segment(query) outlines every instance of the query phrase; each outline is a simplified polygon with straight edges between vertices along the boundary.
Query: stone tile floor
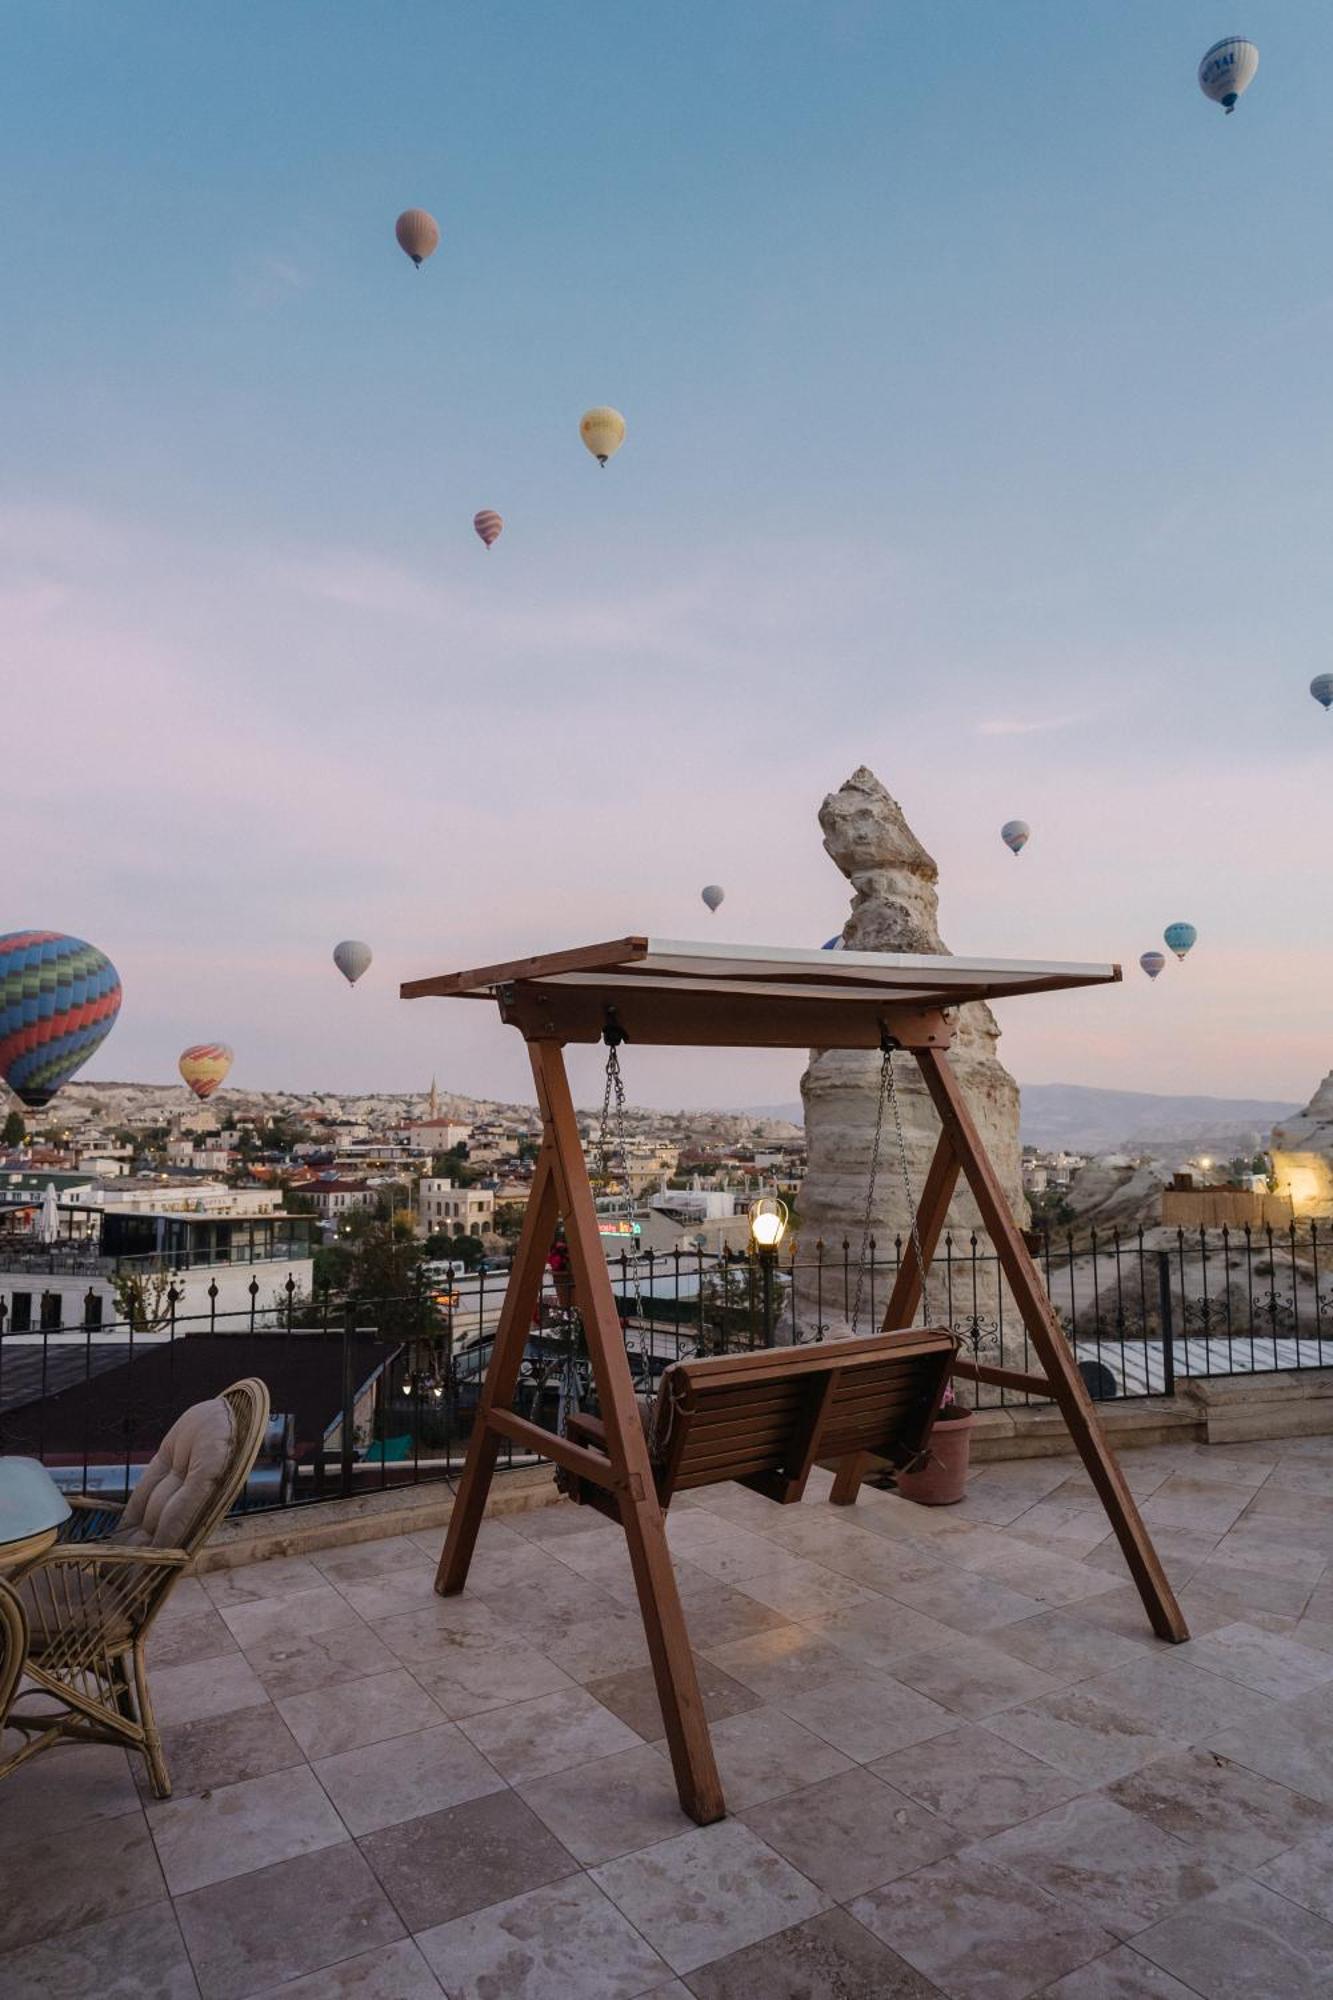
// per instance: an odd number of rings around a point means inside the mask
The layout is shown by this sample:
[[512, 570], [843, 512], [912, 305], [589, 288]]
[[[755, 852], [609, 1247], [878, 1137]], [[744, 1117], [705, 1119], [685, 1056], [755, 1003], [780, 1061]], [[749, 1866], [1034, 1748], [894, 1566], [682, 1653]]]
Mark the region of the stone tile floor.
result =
[[685, 1498], [668, 1524], [732, 1818], [699, 1830], [677, 1808], [626, 1559], [617, 1530], [568, 1504], [486, 1524], [467, 1595], [447, 1602], [432, 1594], [433, 1534], [259, 1564], [180, 1585], [158, 1629], [152, 1676], [176, 1792], [158, 1804], [120, 1750], [69, 1747], [43, 1757], [0, 1788], [0, 1992], [9, 2000], [364, 1996], [362, 2000], [689, 2000], [1022, 2000], [1222, 2000], [1329, 1995], [1333, 1982], [1333, 1438], [1211, 1449], [1186, 1443], [1125, 1454], [1124, 1463], [1196, 1636], [1180, 1649], [1153, 1640], [1087, 1481], [1069, 1459], [979, 1467], [963, 1505], [936, 1513], [868, 1489], [854, 1511], [830, 1509], [822, 1476], [803, 1507], [782, 1510], [735, 1486]]

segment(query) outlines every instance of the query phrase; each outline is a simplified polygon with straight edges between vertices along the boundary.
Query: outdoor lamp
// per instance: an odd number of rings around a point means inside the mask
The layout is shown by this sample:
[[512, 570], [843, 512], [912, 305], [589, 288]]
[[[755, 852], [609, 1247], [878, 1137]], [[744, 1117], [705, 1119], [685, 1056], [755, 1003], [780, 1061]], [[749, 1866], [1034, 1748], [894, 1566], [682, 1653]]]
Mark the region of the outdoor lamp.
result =
[[756, 1200], [749, 1209], [750, 1232], [755, 1247], [762, 1252], [776, 1250], [781, 1243], [788, 1221], [788, 1208], [776, 1195], [766, 1195]]

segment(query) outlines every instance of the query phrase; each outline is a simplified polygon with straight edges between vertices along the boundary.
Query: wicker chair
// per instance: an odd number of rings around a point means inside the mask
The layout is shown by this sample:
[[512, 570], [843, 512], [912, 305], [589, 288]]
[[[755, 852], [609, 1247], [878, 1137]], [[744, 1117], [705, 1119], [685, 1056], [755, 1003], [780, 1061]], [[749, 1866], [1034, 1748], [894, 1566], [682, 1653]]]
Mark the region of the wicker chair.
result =
[[11, 1588], [0, 1578], [0, 1741], [7, 1725], [8, 1711], [23, 1673], [28, 1641], [27, 1620], [20, 1600]]
[[0, 1780], [43, 1749], [63, 1739], [117, 1742], [144, 1755], [155, 1797], [170, 1797], [171, 1786], [146, 1680], [145, 1643], [153, 1621], [178, 1579], [240, 1494], [258, 1455], [269, 1417], [269, 1392], [260, 1380], [237, 1381], [212, 1402], [192, 1406], [174, 1424], [126, 1504], [72, 1495], [73, 1515], [57, 1544], [10, 1576], [29, 1629], [23, 1700], [39, 1694], [62, 1705], [34, 1716], [9, 1715], [9, 1725], [27, 1738], [0, 1766]]

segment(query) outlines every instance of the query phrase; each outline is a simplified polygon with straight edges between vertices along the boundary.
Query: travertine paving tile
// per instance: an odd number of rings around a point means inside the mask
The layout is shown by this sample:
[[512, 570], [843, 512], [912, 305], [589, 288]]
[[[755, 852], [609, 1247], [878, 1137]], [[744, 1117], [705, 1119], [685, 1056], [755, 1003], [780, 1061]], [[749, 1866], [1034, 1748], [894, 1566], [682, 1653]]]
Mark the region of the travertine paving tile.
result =
[[1179, 1745], [1126, 1708], [1111, 1709], [1080, 1685], [1028, 1704], [995, 1713], [981, 1725], [1008, 1742], [1027, 1749], [1068, 1776], [1080, 1781], [1080, 1788], [1113, 1781]]
[[814, 1915], [828, 1906], [828, 1898], [736, 1819], [731, 1819], [695, 1829], [592, 1870], [592, 1878], [675, 1971], [684, 1974]]
[[393, 1669], [398, 1663], [397, 1658], [368, 1626], [360, 1621], [317, 1633], [272, 1633], [250, 1644], [244, 1656], [272, 1699], [297, 1695], [350, 1679]]
[[340, 1626], [358, 1624], [358, 1615], [343, 1594], [328, 1584], [312, 1569], [317, 1585], [289, 1596], [225, 1603], [219, 1606], [222, 1617], [243, 1649], [278, 1635], [326, 1631]]
[[319, 1761], [313, 1768], [349, 1831], [356, 1836], [452, 1806], [503, 1788], [503, 1778], [453, 1723], [357, 1749]]
[[765, 1842], [836, 1901], [846, 1901], [956, 1849], [965, 1839], [957, 1828], [928, 1811], [865, 1768], [858, 1768], [746, 1810], [740, 1816]]
[[784, 1695], [802, 1693], [848, 1671], [849, 1659], [811, 1627], [790, 1622], [710, 1650], [709, 1659], [725, 1674], [754, 1692], [756, 1700], [774, 1701]]
[[598, 1863], [686, 1831], [693, 1824], [681, 1810], [670, 1762], [649, 1744], [644, 1743], [580, 1767], [576, 1781], [563, 1771], [521, 1786], [521, 1796], [563, 1845], [584, 1866]]
[[442, 1528], [431, 1552], [418, 1546], [411, 1537], [398, 1536], [334, 1547], [316, 1552], [310, 1559], [326, 1580], [339, 1587], [355, 1583], [381, 1581], [391, 1574], [402, 1571], [418, 1571], [425, 1566], [433, 1575], [443, 1541]]
[[166, 1901], [51, 1937], [0, 1958], [0, 1991], [7, 2000], [198, 2000], [198, 1989], [172, 1908]]
[[1126, 1938], [1222, 1885], [1234, 1871], [1214, 1868], [1198, 1852], [1100, 1793], [1084, 1796], [963, 1851], [963, 1860], [981, 1859], [1012, 1871], [1119, 1937]]
[[791, 1620], [809, 1621], [835, 1612], [881, 1601], [876, 1592], [828, 1567], [777, 1549], [778, 1565], [735, 1578], [737, 1589]]
[[1326, 1920], [1333, 1921], [1333, 1830], [1326, 1828], [1322, 1833], [1293, 1847], [1254, 1872], [1262, 1883]]
[[150, 1670], [191, 1663], [238, 1651], [238, 1647], [225, 1622], [216, 1610], [211, 1608], [167, 1622], [157, 1619], [150, 1629], [146, 1652]]
[[948, 1731], [956, 1720], [951, 1712], [927, 1696], [886, 1675], [851, 1672], [821, 1684], [804, 1694], [783, 1697], [774, 1706], [859, 1763], [869, 1762], [902, 1747]]
[[1273, 1706], [1271, 1714], [1252, 1726], [1238, 1727], [1211, 1738], [1208, 1746], [1214, 1753], [1233, 1760], [1324, 1805], [1333, 1805], [1333, 1702], [1327, 1689]]
[[154, 1671], [150, 1687], [158, 1725], [163, 1728], [268, 1704], [268, 1693], [243, 1654], [238, 1653]]
[[641, 1738], [579, 1687], [468, 1718], [458, 1726], [509, 1783], [520, 1784], [640, 1745]]
[[568, 1850], [519, 1796], [507, 1789], [433, 1814], [408, 1820], [363, 1837], [359, 1847], [409, 1930], [418, 1932], [576, 1873], [578, 1864]]
[[689, 1989], [699, 2000], [936, 2000], [939, 1991], [843, 1910], [831, 1910], [702, 1967], [690, 1974]]
[[[651, 1666], [633, 1669], [588, 1682], [586, 1691], [648, 1742], [659, 1740], [665, 1733], [654, 1675]], [[760, 1706], [760, 1695], [709, 1660], [696, 1655], [695, 1665], [705, 1716], [711, 1722]], [[844, 1670], [846, 1661], [835, 1655]], [[789, 1627], [794, 1632], [803, 1628]]]
[[201, 1580], [204, 1592], [210, 1601], [220, 1609], [267, 1600], [283, 1599], [324, 1587], [325, 1577], [312, 1561], [298, 1557], [275, 1557], [206, 1573]]
[[1084, 1786], [1025, 1750], [1004, 1741], [983, 1727], [965, 1726], [886, 1757], [871, 1767], [875, 1774], [956, 1827], [967, 1839], [977, 1839], [1031, 1819], [1079, 1794]]
[[413, 1676], [452, 1721], [573, 1687], [576, 1683], [551, 1658], [516, 1640], [503, 1646], [447, 1649], [442, 1661], [415, 1660], [409, 1668]]
[[670, 1968], [586, 1875], [575, 1875], [565, 1881], [527, 1893], [423, 1932], [416, 1942], [452, 2000], [557, 2000], [557, 1996], [579, 1996], [579, 2000], [629, 2000], [668, 1980]]
[[[713, 1726], [711, 1732], [715, 1755], [728, 1806], [732, 1812], [852, 1768], [852, 1760], [804, 1725], [769, 1706], [731, 1717]], [[666, 1760], [665, 1743], [653, 1747]]]
[[175, 1896], [344, 1841], [347, 1832], [312, 1771], [305, 1766], [247, 1780], [206, 1793], [154, 1803], [148, 1807], [148, 1822], [169, 1890]]
[[1186, 1843], [1219, 1868], [1253, 1870], [1284, 1850], [1333, 1824], [1333, 1813], [1306, 1797], [1209, 1750], [1194, 1750], [1158, 1760], [1108, 1788], [1110, 1798]]
[[320, 1971], [251, 1996], [251, 2000], [345, 2000], [421, 2000], [439, 2000], [443, 1990], [431, 1972], [414, 1941], [407, 1939], [325, 1967]]
[[959, 1570], [922, 1582], [903, 1581], [890, 1592], [895, 1601], [934, 1619], [951, 1631], [974, 1634], [993, 1630], [1037, 1614], [1043, 1606], [1040, 1600], [993, 1577]]
[[1266, 1695], [1282, 1700], [1309, 1692], [1333, 1679], [1333, 1657], [1296, 1639], [1270, 1632], [1246, 1621], [1219, 1628], [1190, 1643], [1189, 1664], [1218, 1673]]
[[1141, 1656], [1158, 1645], [1144, 1619], [1141, 1632], [1124, 1633], [1106, 1628], [1084, 1616], [1080, 1607], [1072, 1611], [1050, 1609], [1030, 1619], [1006, 1626], [988, 1637], [988, 1645], [1031, 1665], [1058, 1683], [1068, 1684], [1093, 1677]]
[[142, 1812], [137, 1810], [110, 1818], [100, 1818], [6, 1849], [2, 1863], [3, 1892], [0, 1896], [0, 1953], [166, 1899], [166, 1886]]
[[948, 1646], [909, 1656], [893, 1663], [890, 1677], [925, 1695], [954, 1714], [976, 1719], [1060, 1688], [1063, 1679], [1045, 1672], [987, 1640], [961, 1637]]
[[1333, 1986], [1333, 1926], [1256, 1882], [1242, 1878], [1135, 1937], [1134, 1949], [1178, 1978], [1206, 2000], [1256, 2000], [1260, 1994], [1282, 2000], [1324, 2000]]
[[956, 1630], [891, 1598], [877, 1598], [874, 1602], [808, 1621], [811, 1627], [825, 1641], [847, 1655], [851, 1662], [868, 1671], [892, 1671], [892, 1661], [914, 1653], [947, 1645], [956, 1635]]
[[404, 1937], [403, 1926], [355, 1845], [348, 1842], [202, 1888], [177, 1900], [176, 1910], [204, 2000], [241, 2000]]
[[444, 1712], [406, 1668], [396, 1667], [392, 1670], [278, 1700], [279, 1713], [309, 1759], [316, 1759], [439, 1724]]
[[[276, 1710], [268, 1704], [164, 1728], [162, 1736], [174, 1800], [303, 1764], [302, 1751]], [[146, 1804], [154, 1799], [145, 1762], [135, 1757], [131, 1763], [139, 1795]]]
[[0, 1783], [0, 1885], [4, 1878], [4, 1852], [101, 1818], [113, 1818], [138, 1809], [139, 1801], [129, 1756], [121, 1747], [108, 1744], [62, 1744], [36, 1757]]
[[1044, 1990], [1043, 2000], [1199, 2000], [1194, 1992], [1142, 1957], [1129, 1946], [1122, 1946], [1074, 1971]]
[[1114, 1940], [1090, 1920], [1017, 1875], [974, 1856], [954, 1857], [932, 1863], [853, 1902], [850, 1913], [954, 2000], [1022, 2000], [1069, 1970], [1110, 1950]]

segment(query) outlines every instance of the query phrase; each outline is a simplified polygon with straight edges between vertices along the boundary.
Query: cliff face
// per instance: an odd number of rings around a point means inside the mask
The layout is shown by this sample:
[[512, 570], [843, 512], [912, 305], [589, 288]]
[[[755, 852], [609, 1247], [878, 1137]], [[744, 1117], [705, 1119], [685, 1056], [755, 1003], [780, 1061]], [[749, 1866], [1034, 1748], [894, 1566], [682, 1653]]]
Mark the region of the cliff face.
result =
[[1333, 1218], [1333, 1070], [1321, 1082], [1305, 1111], [1274, 1126], [1271, 1136], [1271, 1151], [1277, 1195], [1290, 1197], [1295, 1217]]
[[[880, 1059], [876, 1052], [814, 1051], [802, 1082], [809, 1166], [799, 1199], [801, 1264], [813, 1256], [817, 1240], [838, 1269], [817, 1288], [807, 1276], [797, 1281], [797, 1315], [804, 1332], [821, 1323], [839, 1331], [852, 1307], [842, 1296], [842, 1244], [850, 1241], [854, 1290], [878, 1102]], [[908, 825], [900, 807], [870, 770], [863, 766], [823, 802], [819, 816], [826, 850], [853, 889], [852, 909], [842, 935], [848, 949], [947, 954], [938, 929], [937, 866]], [[1028, 1211], [1021, 1187], [1018, 1086], [997, 1058], [999, 1029], [988, 1006], [976, 1002], [959, 1009], [952, 1057], [956, 1072], [1016, 1217], [1025, 1225]], [[969, 1240], [981, 1223], [970, 1194], [960, 1190], [949, 1213], [956, 1262], [951, 1315], [945, 1312], [943, 1249], [937, 1255], [931, 1291], [932, 1318], [961, 1324], [974, 1315], [991, 1328], [999, 1318], [999, 1282], [986, 1238], [980, 1239], [975, 1300]], [[895, 1070], [912, 1189], [918, 1199], [939, 1133], [938, 1120], [913, 1059], [898, 1055]], [[891, 1116], [887, 1116], [872, 1221], [878, 1259], [893, 1258], [895, 1236], [907, 1239], [910, 1221]], [[1022, 1330], [1006, 1297], [1003, 1330], [1021, 1344]], [[868, 1289], [859, 1332], [869, 1332]], [[881, 1279], [875, 1289], [881, 1308], [887, 1291]]]

